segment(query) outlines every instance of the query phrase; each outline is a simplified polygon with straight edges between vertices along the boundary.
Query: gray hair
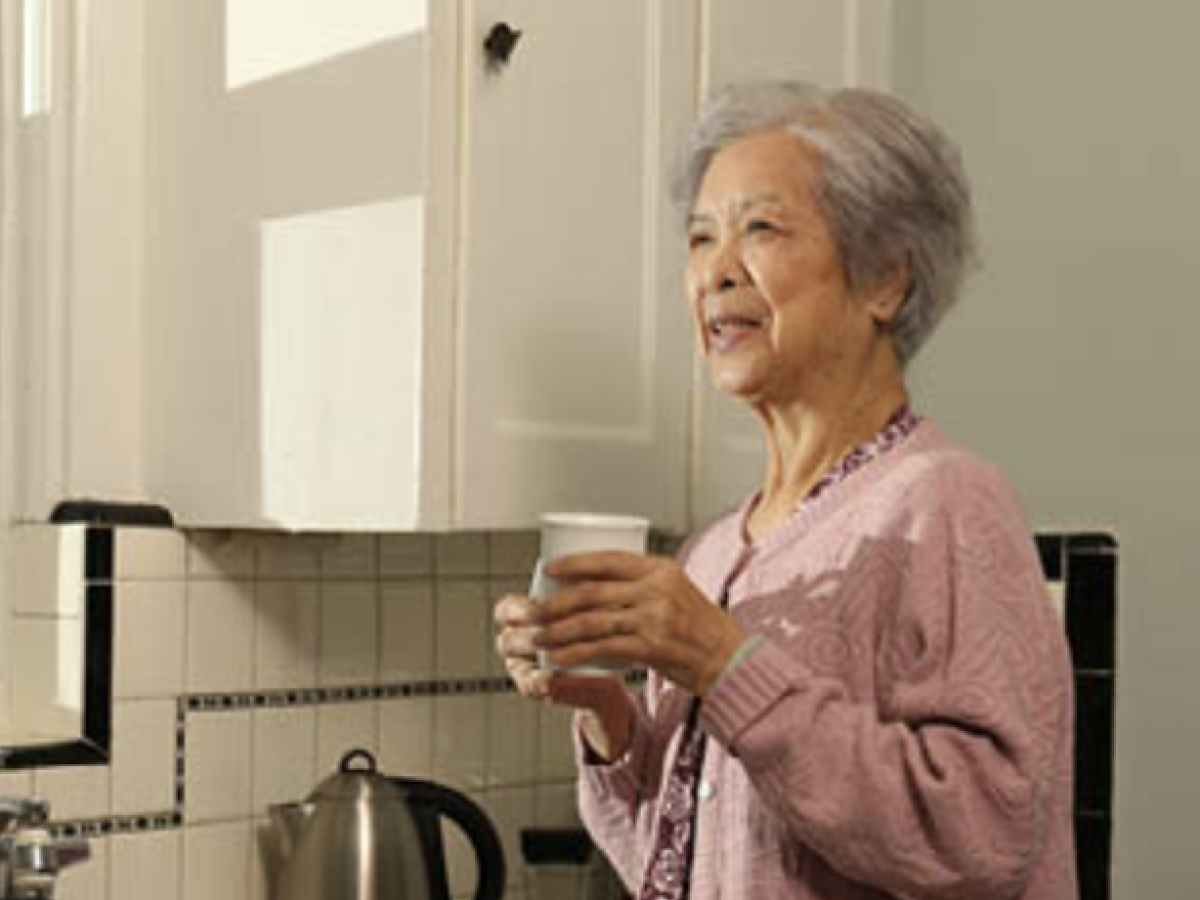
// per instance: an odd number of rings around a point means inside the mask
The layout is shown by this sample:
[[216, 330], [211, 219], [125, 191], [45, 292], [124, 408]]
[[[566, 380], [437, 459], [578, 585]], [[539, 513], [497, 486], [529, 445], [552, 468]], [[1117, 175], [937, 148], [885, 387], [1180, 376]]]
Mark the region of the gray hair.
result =
[[817, 149], [821, 160], [813, 191], [839, 249], [847, 285], [854, 291], [868, 290], [899, 269], [907, 269], [911, 282], [892, 326], [896, 351], [902, 365], [909, 363], [948, 310], [958, 300], [967, 271], [977, 260], [970, 190], [957, 148], [931, 123], [888, 94], [857, 88], [828, 91], [805, 82], [757, 82], [723, 87], [708, 101], [685, 141], [671, 193], [686, 217], [692, 210], [702, 178], [717, 151], [747, 136], [766, 131], [785, 130]]

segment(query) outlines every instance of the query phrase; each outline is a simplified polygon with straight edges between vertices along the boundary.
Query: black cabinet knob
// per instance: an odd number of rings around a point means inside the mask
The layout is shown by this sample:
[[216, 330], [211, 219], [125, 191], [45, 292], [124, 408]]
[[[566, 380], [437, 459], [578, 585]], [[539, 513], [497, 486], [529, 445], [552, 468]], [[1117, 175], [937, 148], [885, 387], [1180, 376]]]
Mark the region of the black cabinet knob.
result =
[[489, 67], [493, 69], [497, 69], [507, 64], [523, 32], [513, 29], [508, 23], [500, 22], [491, 28], [484, 40], [483, 45]]

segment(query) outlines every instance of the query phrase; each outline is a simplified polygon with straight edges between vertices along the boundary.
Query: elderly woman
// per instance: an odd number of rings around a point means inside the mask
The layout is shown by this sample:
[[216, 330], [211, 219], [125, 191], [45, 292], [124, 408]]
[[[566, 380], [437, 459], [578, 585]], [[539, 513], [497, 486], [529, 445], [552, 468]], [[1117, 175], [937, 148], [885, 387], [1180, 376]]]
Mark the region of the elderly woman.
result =
[[[957, 296], [973, 251], [969, 194], [956, 152], [935, 128], [891, 97], [865, 90], [826, 91], [801, 83], [763, 83], [725, 89], [710, 102], [690, 137], [679, 183], [690, 251], [686, 282], [699, 344], [716, 386], [750, 405], [762, 423], [768, 454], [761, 488], [738, 508], [693, 538], [676, 561], [614, 552], [563, 556], [547, 570], [565, 589], [542, 604], [507, 596], [497, 605], [498, 646], [521, 693], [575, 706], [581, 815], [635, 898], [653, 898], [906, 898], [1068, 900], [1076, 895], [1071, 817], [1071, 675], [1063, 632], [1047, 596], [1029, 531], [1013, 494], [993, 468], [956, 446], [911, 407], [903, 372]], [[650, 669], [643, 693], [631, 693], [620, 679], [574, 676], [535, 667], [538, 647], [559, 667], [601, 658]]]

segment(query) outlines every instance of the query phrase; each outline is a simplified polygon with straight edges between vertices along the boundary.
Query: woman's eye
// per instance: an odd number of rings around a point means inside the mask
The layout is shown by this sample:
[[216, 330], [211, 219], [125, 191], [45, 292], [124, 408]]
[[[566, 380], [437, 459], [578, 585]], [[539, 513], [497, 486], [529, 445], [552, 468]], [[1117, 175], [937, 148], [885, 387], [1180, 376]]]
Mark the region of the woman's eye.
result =
[[748, 221], [745, 229], [750, 233], [765, 233], [774, 232], [777, 230], [774, 223], [768, 220], [756, 219]]
[[703, 232], [694, 232], [688, 235], [688, 248], [694, 250], [711, 242], [711, 236]]

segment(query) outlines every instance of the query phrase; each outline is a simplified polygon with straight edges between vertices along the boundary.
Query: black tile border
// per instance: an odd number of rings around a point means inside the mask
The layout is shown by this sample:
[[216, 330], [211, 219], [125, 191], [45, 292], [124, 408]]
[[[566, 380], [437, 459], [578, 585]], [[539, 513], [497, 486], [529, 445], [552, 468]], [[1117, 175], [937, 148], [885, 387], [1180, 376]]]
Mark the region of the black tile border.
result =
[[1077, 813], [1074, 820], [1076, 841], [1076, 867], [1079, 883], [1079, 900], [1109, 900], [1111, 894], [1112, 820], [1110, 816], [1084, 813]]
[[1112, 674], [1079, 672], [1075, 677], [1076, 715], [1074, 755], [1075, 788], [1074, 809], [1079, 814], [1111, 815], [1113, 790], [1115, 683]]
[[1064, 535], [1052, 534], [1035, 534], [1035, 541], [1044, 576], [1047, 581], [1061, 581], [1063, 577], [1063, 554], [1066, 541]]
[[1077, 546], [1072, 543], [1068, 545], [1066, 560], [1065, 599], [1066, 629], [1074, 666], [1077, 671], [1112, 672], [1116, 665], [1116, 611], [1117, 559], [1114, 550], [1087, 544]]
[[[186, 805], [187, 728], [189, 716], [225, 712], [250, 712], [254, 710], [323, 705], [405, 698], [465, 696], [483, 696], [516, 692], [515, 684], [506, 676], [483, 676], [447, 679], [434, 679], [380, 684], [337, 686], [224, 693], [212, 693], [179, 695], [176, 708], [173, 810], [51, 822], [51, 832], [60, 836], [100, 836], [177, 828], [184, 824]], [[643, 679], [633, 675], [630, 681], [636, 682]]]

